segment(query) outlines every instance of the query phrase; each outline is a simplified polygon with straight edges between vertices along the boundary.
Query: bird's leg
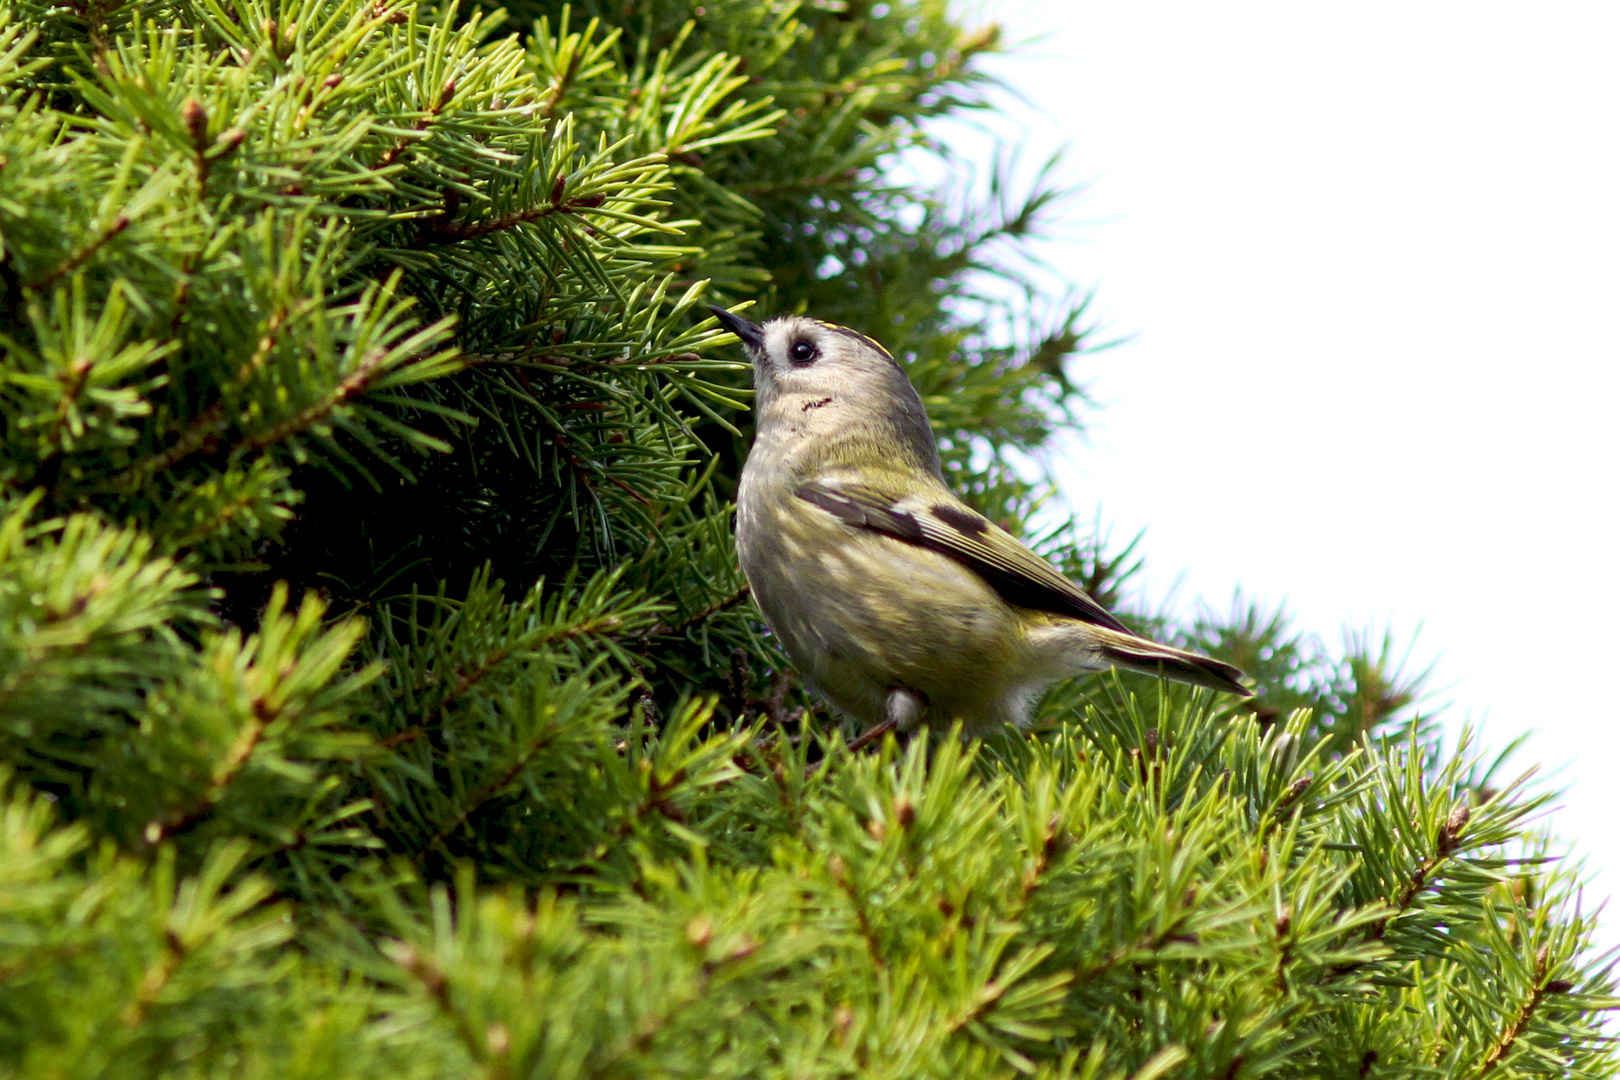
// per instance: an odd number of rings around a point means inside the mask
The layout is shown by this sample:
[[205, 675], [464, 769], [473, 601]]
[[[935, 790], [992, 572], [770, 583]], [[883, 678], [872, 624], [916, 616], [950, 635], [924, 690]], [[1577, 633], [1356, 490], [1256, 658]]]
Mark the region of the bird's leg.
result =
[[917, 728], [921, 722], [929, 704], [927, 697], [918, 692], [902, 687], [895, 687], [890, 690], [885, 703], [885, 718], [892, 718], [896, 732], [903, 735], [909, 734]]
[[922, 695], [902, 687], [891, 688], [886, 698], [883, 717], [880, 721], [849, 744], [848, 750], [855, 751], [882, 737], [886, 733], [893, 730], [901, 734], [908, 734], [918, 726], [927, 707], [927, 699]]

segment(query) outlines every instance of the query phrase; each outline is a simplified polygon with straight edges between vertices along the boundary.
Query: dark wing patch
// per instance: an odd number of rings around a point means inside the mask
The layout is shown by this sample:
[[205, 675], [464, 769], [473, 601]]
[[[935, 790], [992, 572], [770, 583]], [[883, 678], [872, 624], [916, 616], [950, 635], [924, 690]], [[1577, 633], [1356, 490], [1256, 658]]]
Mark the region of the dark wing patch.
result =
[[914, 543], [923, 543], [925, 539], [923, 529], [915, 516], [909, 513], [867, 503], [820, 484], [808, 484], [795, 491], [796, 496], [827, 511], [851, 526], [883, 532]]
[[[1074, 618], [1129, 634], [1127, 627], [1093, 599], [1009, 534], [965, 507], [946, 505], [951, 514], [944, 516], [936, 505], [924, 513], [897, 509], [895, 500], [870, 489], [812, 483], [799, 487], [794, 495], [827, 511], [850, 526], [878, 532], [947, 555], [974, 571], [1010, 604]], [[964, 518], [972, 520], [972, 527], [964, 527]]]
[[951, 504], [937, 504], [931, 508], [934, 516], [969, 536], [979, 536], [989, 531], [990, 523], [980, 515]]

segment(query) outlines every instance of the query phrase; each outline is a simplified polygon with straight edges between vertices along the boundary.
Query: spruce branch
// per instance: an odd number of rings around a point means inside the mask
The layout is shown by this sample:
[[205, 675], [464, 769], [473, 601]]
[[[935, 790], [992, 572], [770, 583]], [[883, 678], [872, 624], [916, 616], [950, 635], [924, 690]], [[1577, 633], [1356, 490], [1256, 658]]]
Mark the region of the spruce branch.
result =
[[75, 272], [90, 260], [102, 247], [125, 231], [131, 223], [130, 217], [121, 213], [116, 215], [94, 236], [39, 278], [22, 283], [23, 287], [35, 291], [43, 291]]
[[[226, 423], [226, 396], [222, 394], [196, 417], [167, 449], [151, 457], [138, 462], [114, 479], [113, 485], [128, 490], [137, 488], [155, 476], [164, 473], [196, 453], [210, 453], [216, 448]], [[279, 340], [280, 332], [290, 315], [288, 308], [279, 306], [266, 319], [264, 329], [253, 352], [237, 372], [229, 393], [238, 394], [247, 388], [262, 369]], [[305, 311], [314, 303], [311, 299], [302, 306]]]
[[120, 1019], [125, 1028], [138, 1028], [145, 1020], [151, 1008], [158, 1000], [186, 958], [187, 952], [184, 941], [171, 930], [163, 934], [163, 948], [158, 960], [146, 969], [136, 989], [135, 998], [124, 1011]]
[[230, 448], [231, 456], [254, 452], [280, 444], [327, 419], [335, 411], [366, 392], [385, 373], [390, 355], [380, 350], [363, 357], [351, 372], [323, 399], [273, 427], [244, 437]]
[[731, 609], [746, 599], [751, 591], [749, 586], [746, 582], [731, 594], [713, 602], [679, 623], [672, 625], [661, 623], [654, 625], [641, 633], [640, 638], [644, 641], [659, 637], [672, 636], [683, 636], [689, 631], [705, 623], [714, 616]]
[[1537, 951], [1533, 973], [1531, 994], [1522, 1001], [1517, 1010], [1491, 1046], [1473, 1074], [1474, 1080], [1485, 1077], [1493, 1071], [1521, 1037], [1541, 1003], [1549, 995], [1567, 991], [1571, 986], [1566, 982], [1546, 979], [1550, 948], [1544, 945]]
[[875, 970], [882, 972], [887, 970], [888, 965], [884, 958], [882, 948], [870, 918], [865, 900], [860, 889], [853, 883], [846, 862], [839, 853], [835, 852], [827, 859], [827, 872], [844, 897], [855, 919], [857, 932]]
[[[1370, 942], [1383, 942], [1394, 923], [1413, 908], [1420, 896], [1440, 880], [1442, 871], [1458, 849], [1459, 842], [1471, 818], [1471, 812], [1466, 805], [1460, 805], [1453, 810], [1439, 830], [1435, 838], [1433, 854], [1427, 857], [1409, 874], [1406, 886], [1389, 906], [1387, 913], [1369, 925], [1365, 935]], [[1362, 968], [1368, 961], [1344, 966], [1334, 969], [1333, 974], [1339, 975]]]
[[1172, 920], [1159, 930], [1143, 934], [1111, 951], [1097, 961], [1075, 973], [1071, 986], [1078, 988], [1102, 979], [1125, 963], [1139, 963], [1142, 959], [1151, 957], [1184, 936], [1185, 917]]
[[[444, 722], [447, 710], [494, 672], [516, 658], [550, 646], [565, 644], [580, 638], [612, 636], [625, 624], [624, 616], [610, 614], [559, 627], [553, 631], [529, 636], [508, 646], [498, 647], [480, 656], [467, 668], [456, 668], [450, 688], [438, 702], [436, 721], [419, 723], [378, 741], [383, 749], [393, 749], [419, 739]], [[419, 683], [413, 690], [413, 696], [424, 694], [440, 681], [436, 677], [431, 681]]]
[[207, 788], [197, 802], [188, 809], [171, 813], [148, 823], [143, 832], [148, 845], [154, 846], [191, 830], [211, 815], [229, 787], [250, 759], [264, 737], [267, 729], [280, 712], [262, 697], [255, 697], [249, 705], [251, 717], [243, 727], [210, 778]]
[[509, 788], [539, 754], [550, 746], [557, 733], [549, 729], [532, 741], [503, 769], [489, 779], [464, 800], [454, 815], [437, 829], [414, 853], [418, 861], [439, 848], [466, 823], [471, 816], [486, 803]]
[[554, 214], [579, 214], [602, 207], [607, 197], [598, 193], [569, 198], [562, 194], [564, 177], [559, 175], [553, 197], [545, 203], [487, 220], [459, 223], [450, 220], [455, 208], [447, 199], [445, 210], [439, 215], [424, 219], [411, 243], [411, 247], [419, 248], [474, 239], [510, 229], [519, 225], [536, 223]]
[[411, 133], [400, 138], [379, 160], [375, 168], [379, 171], [391, 168], [400, 162], [404, 155], [428, 137], [430, 129], [441, 113], [453, 100], [457, 86], [455, 77], [446, 79], [440, 88], [437, 96], [422, 113], [414, 125]]

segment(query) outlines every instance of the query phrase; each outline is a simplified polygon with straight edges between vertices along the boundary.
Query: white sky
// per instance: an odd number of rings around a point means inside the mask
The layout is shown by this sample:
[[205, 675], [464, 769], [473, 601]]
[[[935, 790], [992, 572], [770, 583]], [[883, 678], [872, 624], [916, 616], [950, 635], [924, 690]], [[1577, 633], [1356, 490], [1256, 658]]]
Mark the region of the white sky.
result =
[[[1067, 142], [1066, 178], [1091, 184], [1052, 258], [1079, 285], [1097, 285], [1097, 310], [1112, 333], [1137, 335], [1130, 345], [1078, 362], [1102, 408], [1064, 470], [1069, 500], [1084, 512], [1097, 505], [1119, 541], [1145, 527], [1146, 596], [1158, 601], [1184, 572], [1180, 598], [1227, 606], [1235, 588], [1266, 602], [1286, 600], [1299, 626], [1338, 642], [1342, 626], [1394, 628], [1403, 642], [1420, 628], [1416, 659], [1433, 660], [1452, 730], [1472, 719], [1498, 749], [1526, 729], [1535, 733], [1518, 761], [1554, 769], [1567, 791], [1552, 819], [1597, 875], [1589, 901], [1620, 890], [1618, 655], [1620, 651], [1620, 577], [1615, 543], [1620, 385], [1620, 3], [1365, 3], [1015, 2], [985, 6], [1014, 42], [1043, 36], [994, 68], [1032, 103], [1021, 113], [1027, 159]], [[1620, 905], [1602, 938], [1620, 944]]]

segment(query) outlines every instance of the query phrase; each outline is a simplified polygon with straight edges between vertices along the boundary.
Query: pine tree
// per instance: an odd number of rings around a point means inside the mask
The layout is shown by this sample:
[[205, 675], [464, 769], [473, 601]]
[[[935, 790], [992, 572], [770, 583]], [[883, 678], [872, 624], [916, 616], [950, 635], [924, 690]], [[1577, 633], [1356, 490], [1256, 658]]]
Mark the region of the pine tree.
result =
[[[1253, 604], [1182, 627], [1138, 612], [1137, 625], [1240, 664], [1260, 681], [1257, 705], [1118, 675], [1062, 686], [1033, 730], [966, 744], [948, 735], [856, 754], [762, 630], [731, 551], [730, 507], [749, 429], [747, 374], [703, 304], [808, 312], [867, 330], [900, 356], [931, 410], [952, 483], [1007, 527], [1059, 519], [1028, 465], [1087, 409], [1076, 360], [1096, 347], [1083, 302], [1017, 301], [1018, 261], [1063, 194], [1044, 184], [1018, 198], [997, 178], [946, 195], [890, 180], [902, 150], [966, 168], [925, 136], [927, 119], [986, 107], [974, 58], [997, 45], [994, 29], [965, 29], [942, 1], [518, 3], [504, 11], [371, 0], [18, 0], [0, 13], [0, 327], [5, 431], [0, 446], [0, 1071], [26, 1077], [1477, 1077], [1614, 1075], [1598, 1016], [1618, 1003], [1578, 882], [1531, 820], [1548, 796], [1464, 740], [1446, 743], [1390, 642], [1357, 637], [1335, 652]], [[1031, 539], [1107, 604], [1129, 610], [1135, 552], [1072, 520]]]

